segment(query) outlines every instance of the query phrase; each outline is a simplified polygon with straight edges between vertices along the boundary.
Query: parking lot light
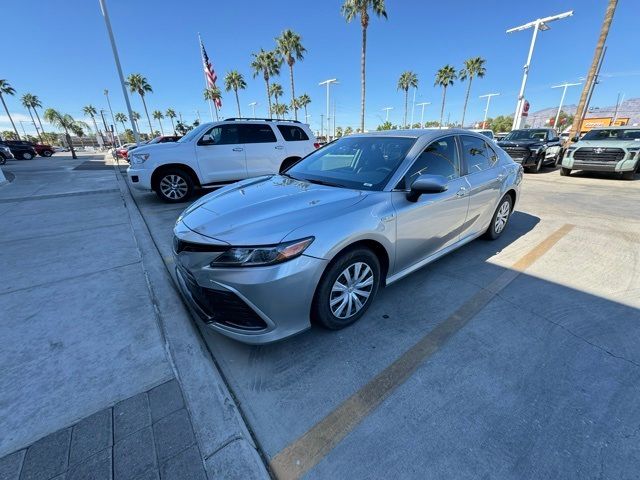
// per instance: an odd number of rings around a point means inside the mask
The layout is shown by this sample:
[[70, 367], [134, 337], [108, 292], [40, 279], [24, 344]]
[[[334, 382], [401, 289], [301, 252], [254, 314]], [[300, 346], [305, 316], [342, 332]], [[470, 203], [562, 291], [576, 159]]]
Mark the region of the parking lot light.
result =
[[553, 126], [557, 129], [560, 114], [563, 104], [566, 93], [568, 87], [581, 85], [580, 81], [577, 83], [566, 83], [559, 85], [552, 86], [551, 88], [563, 88], [563, 90], [560, 101], [554, 124]]
[[487, 98], [487, 101], [484, 113], [484, 116], [482, 126], [483, 129], [486, 128], [486, 120], [487, 120], [490, 101], [493, 96], [497, 96], [501, 94], [499, 93], [489, 93], [491, 94], [487, 94], [479, 96], [479, 98]]
[[417, 106], [422, 106], [421, 113], [421, 123], [420, 121], [421, 128], [424, 128], [424, 114], [425, 106], [429, 105], [432, 103], [430, 102], [422, 102], [417, 104]]

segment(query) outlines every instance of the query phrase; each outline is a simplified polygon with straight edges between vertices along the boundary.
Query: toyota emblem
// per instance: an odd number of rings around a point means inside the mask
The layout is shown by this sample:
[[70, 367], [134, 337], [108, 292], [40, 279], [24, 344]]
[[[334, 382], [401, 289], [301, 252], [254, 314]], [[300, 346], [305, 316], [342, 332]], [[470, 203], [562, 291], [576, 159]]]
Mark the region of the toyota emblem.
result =
[[600, 147], [596, 148], [594, 148], [594, 153], [599, 154], [603, 153], [605, 149]]

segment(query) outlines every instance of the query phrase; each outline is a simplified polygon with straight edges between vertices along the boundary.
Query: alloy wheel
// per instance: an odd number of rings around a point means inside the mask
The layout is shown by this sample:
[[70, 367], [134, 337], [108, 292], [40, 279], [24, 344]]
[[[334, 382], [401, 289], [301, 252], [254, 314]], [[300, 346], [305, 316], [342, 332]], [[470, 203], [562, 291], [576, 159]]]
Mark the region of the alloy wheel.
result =
[[507, 223], [509, 217], [510, 211], [510, 205], [508, 201], [504, 201], [501, 205], [496, 215], [494, 226], [495, 232], [499, 233], [503, 230]]
[[162, 178], [159, 185], [161, 191], [164, 196], [172, 200], [179, 200], [185, 197], [188, 191], [188, 184], [184, 178], [175, 174], [170, 174]]
[[329, 298], [329, 306], [331, 311], [334, 316], [340, 319], [345, 319], [351, 317], [359, 312], [367, 302], [373, 289], [374, 283], [374, 275], [370, 266], [363, 262], [358, 262], [350, 265], [342, 271], [333, 284]]

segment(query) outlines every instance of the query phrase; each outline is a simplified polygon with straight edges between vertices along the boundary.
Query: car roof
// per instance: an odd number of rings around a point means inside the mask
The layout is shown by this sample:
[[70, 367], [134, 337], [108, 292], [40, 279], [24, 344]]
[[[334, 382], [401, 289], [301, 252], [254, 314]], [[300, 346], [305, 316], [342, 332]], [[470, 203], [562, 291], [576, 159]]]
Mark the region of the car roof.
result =
[[611, 126], [605, 127], [607, 126], [604, 126], [600, 127], [595, 127], [590, 130], [620, 130], [631, 129], [640, 130], [640, 126]]
[[433, 129], [405, 129], [393, 130], [375, 131], [350, 135], [348, 137], [365, 137], [378, 136], [397, 137], [420, 138], [425, 137], [433, 138], [447, 134], [464, 134], [477, 133], [470, 130], [458, 128], [435, 128]]

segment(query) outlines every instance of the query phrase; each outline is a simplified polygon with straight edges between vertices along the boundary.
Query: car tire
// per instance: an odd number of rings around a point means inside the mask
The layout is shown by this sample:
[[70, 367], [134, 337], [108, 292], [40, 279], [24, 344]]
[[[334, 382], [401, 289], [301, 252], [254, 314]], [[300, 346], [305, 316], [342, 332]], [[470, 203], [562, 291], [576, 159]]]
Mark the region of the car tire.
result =
[[45, 157], [51, 157], [53, 153], [52, 151], [46, 150], [42, 152], [42, 156]]
[[193, 180], [188, 173], [181, 169], [176, 168], [172, 168], [163, 171], [159, 174], [154, 189], [160, 199], [168, 203], [178, 203], [186, 201], [193, 195], [195, 189]]
[[26, 160], [30, 160], [35, 157], [29, 152], [25, 152], [21, 154], [21, 159]]
[[563, 176], [569, 176], [571, 173], [571, 169], [563, 167], [561, 167], [560, 171], [560, 175]]
[[635, 171], [632, 170], [632, 171], [623, 172], [621, 176], [622, 179], [625, 180], [633, 180], [635, 176]]
[[[319, 283], [312, 303], [311, 314], [312, 320], [330, 330], [336, 330], [344, 328], [352, 324], [361, 318], [372, 304], [380, 284], [381, 269], [378, 257], [370, 250], [366, 248], [354, 248], [343, 253], [328, 266]], [[359, 288], [349, 291], [344, 291], [340, 285], [346, 285], [350, 290], [359, 285]], [[359, 308], [356, 300], [361, 304]]]
[[2, 165], [6, 164], [6, 158], [2, 155], [0, 155], [0, 165]]
[[301, 159], [296, 157], [295, 157], [293, 158], [288, 158], [283, 161], [280, 167], [279, 172], [280, 174], [296, 163]]
[[554, 167], [556, 168], [561, 165], [564, 154], [564, 150], [561, 149], [557, 155], [554, 163]]
[[492, 217], [491, 222], [485, 234], [485, 238], [491, 240], [495, 240], [500, 237], [507, 225], [512, 212], [513, 203], [511, 195], [505, 194], [500, 201]]
[[540, 173], [544, 166], [544, 159], [545, 161], [544, 153], [540, 155], [534, 167], [533, 168], [533, 172], [536, 173]]

